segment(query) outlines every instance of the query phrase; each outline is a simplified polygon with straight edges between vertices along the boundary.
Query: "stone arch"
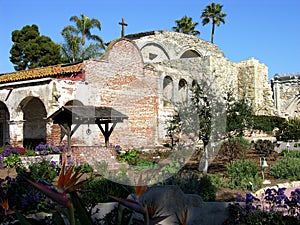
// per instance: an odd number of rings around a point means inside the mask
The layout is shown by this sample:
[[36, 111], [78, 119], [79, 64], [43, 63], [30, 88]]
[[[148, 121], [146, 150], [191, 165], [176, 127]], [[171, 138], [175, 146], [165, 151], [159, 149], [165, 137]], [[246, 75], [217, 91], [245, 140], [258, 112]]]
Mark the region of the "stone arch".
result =
[[197, 51], [192, 49], [188, 49], [190, 50], [187, 50], [181, 54], [180, 58], [192, 58], [201, 57], [201, 54]]
[[9, 143], [10, 141], [9, 129], [9, 125], [10, 115], [7, 107], [6, 104], [1, 101], [0, 102], [0, 147], [5, 145]]
[[64, 104], [66, 105], [64, 106], [83, 106], [84, 104], [80, 101], [76, 99], [72, 100], [70, 100]]
[[173, 80], [170, 76], [166, 76], [163, 81], [163, 102], [164, 100], [163, 105], [166, 106], [171, 106], [173, 101], [174, 95], [174, 91], [173, 93], [174, 87]]
[[198, 80], [193, 80], [192, 83], [192, 87], [193, 89], [198, 87], [199, 85], [197, 81]]
[[[122, 38], [119, 38], [112, 41], [111, 41], [106, 49], [105, 53], [101, 58], [101, 60], [113, 60], [119, 61], [121, 57], [122, 58], [126, 59], [127, 63], [131, 61], [135, 61], [135, 62], [139, 61], [139, 63], [143, 64], [144, 62], [142, 54], [139, 48], [134, 41], [131, 40], [125, 37]], [[137, 57], [129, 57], [127, 56], [131, 54], [136, 54], [139, 56]]]
[[291, 117], [300, 117], [300, 97], [298, 94], [291, 103], [289, 107], [287, 107], [287, 112], [290, 118]]
[[141, 47], [141, 51], [144, 61], [147, 62], [152, 62], [150, 63], [160, 62], [166, 60], [170, 60], [170, 57], [168, 53], [165, 48], [161, 45], [157, 43], [151, 42], [145, 44]]
[[187, 81], [184, 79], [180, 79], [178, 85], [178, 99], [180, 103], [183, 103], [187, 101], [188, 93], [188, 88]]
[[20, 109], [22, 110], [24, 123], [23, 124], [23, 146], [26, 147], [30, 146], [31, 148], [35, 148], [38, 144], [42, 142], [46, 142], [46, 136], [47, 114], [46, 109], [44, 103], [37, 97], [33, 97], [32, 96], [24, 98], [20, 104]]

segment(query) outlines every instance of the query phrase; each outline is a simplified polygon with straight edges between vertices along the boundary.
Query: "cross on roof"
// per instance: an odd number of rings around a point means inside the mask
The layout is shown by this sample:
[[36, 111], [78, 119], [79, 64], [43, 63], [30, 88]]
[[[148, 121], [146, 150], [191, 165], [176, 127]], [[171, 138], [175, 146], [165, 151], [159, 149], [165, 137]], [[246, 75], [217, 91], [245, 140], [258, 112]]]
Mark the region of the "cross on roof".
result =
[[122, 22], [118, 22], [120, 23], [118, 24], [122, 26], [121, 37], [125, 37], [124, 36], [125, 31], [124, 33], [125, 30], [125, 26], [127, 26], [129, 25], [124, 22], [124, 18], [122, 18]]

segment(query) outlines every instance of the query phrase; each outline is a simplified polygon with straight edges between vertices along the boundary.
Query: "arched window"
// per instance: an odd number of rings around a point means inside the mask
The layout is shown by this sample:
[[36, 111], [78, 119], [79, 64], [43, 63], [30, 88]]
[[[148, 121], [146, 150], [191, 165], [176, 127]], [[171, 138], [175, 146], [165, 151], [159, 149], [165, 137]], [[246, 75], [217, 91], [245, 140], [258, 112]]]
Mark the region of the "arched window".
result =
[[163, 102], [164, 106], [171, 106], [173, 101], [173, 81], [171, 77], [170, 76], [166, 76], [163, 81]]
[[201, 57], [201, 56], [197, 51], [193, 50], [189, 50], [187, 51], [182, 54], [180, 58], [190, 58]]
[[192, 90], [195, 91], [199, 86], [198, 82], [195, 80], [193, 80], [192, 83]]
[[187, 84], [186, 80], [182, 79], [181, 78], [178, 84], [178, 99], [180, 103], [183, 103], [187, 101], [188, 91]]

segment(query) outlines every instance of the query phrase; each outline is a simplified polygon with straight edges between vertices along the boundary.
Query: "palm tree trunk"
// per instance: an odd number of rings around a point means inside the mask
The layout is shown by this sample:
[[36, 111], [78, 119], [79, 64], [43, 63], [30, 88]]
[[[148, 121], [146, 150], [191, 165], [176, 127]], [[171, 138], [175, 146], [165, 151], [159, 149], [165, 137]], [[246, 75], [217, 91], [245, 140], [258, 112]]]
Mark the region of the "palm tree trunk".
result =
[[81, 49], [82, 47], [82, 60], [84, 60], [85, 50], [84, 45], [85, 47], [85, 36], [82, 32], [81, 46], [82, 44]]
[[212, 30], [211, 39], [211, 43], [214, 43], [214, 36], [215, 28], [215, 24], [213, 21], [212, 26]]

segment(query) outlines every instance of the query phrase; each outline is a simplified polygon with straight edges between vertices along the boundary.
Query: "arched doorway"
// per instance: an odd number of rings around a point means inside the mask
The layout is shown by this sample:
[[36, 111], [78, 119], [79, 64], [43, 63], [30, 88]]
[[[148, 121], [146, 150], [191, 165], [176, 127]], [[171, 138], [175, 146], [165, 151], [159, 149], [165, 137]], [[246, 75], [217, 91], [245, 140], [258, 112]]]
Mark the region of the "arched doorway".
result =
[[9, 134], [9, 125], [8, 123], [10, 118], [8, 109], [4, 103], [0, 101], [0, 147], [5, 145], [9, 143], [10, 139]]
[[39, 144], [42, 142], [46, 143], [46, 123], [47, 113], [45, 107], [43, 103], [39, 98], [35, 97], [27, 97], [22, 101], [20, 106], [23, 112], [23, 117], [24, 121], [23, 128], [23, 146], [25, 147], [29, 147], [34, 148]]

